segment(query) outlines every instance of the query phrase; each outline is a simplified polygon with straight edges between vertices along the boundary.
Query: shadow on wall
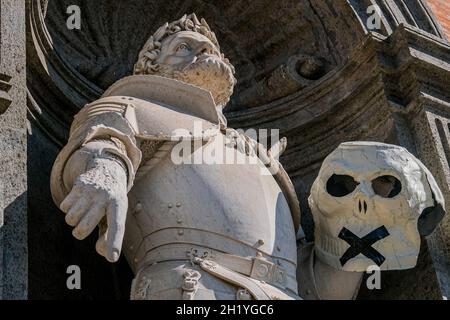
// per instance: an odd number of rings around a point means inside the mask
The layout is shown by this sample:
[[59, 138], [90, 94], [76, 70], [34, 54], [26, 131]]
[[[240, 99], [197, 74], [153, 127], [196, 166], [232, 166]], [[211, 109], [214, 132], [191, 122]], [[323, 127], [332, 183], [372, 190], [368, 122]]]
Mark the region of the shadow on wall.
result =
[[0, 283], [3, 287], [0, 287], [0, 299], [10, 300], [17, 299], [25, 299], [27, 296], [27, 262], [26, 233], [27, 227], [23, 223], [23, 219], [25, 218], [27, 193], [25, 191], [4, 209], [4, 224], [0, 229], [0, 263]]

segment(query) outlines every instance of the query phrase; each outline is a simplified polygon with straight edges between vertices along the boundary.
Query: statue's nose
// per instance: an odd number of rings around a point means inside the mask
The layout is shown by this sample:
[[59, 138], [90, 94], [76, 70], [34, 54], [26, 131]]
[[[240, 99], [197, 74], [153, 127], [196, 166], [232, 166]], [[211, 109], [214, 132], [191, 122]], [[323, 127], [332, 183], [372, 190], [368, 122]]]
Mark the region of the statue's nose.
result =
[[198, 56], [207, 54], [212, 55], [216, 54], [216, 50], [213, 44], [212, 44], [208, 42], [205, 42], [198, 48], [197, 55]]

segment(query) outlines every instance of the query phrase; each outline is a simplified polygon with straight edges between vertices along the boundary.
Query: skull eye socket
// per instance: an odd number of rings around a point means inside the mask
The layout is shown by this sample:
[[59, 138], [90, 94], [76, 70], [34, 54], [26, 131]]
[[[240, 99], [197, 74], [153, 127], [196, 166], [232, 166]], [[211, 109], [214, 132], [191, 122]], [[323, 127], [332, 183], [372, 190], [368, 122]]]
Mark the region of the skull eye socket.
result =
[[392, 198], [399, 194], [401, 191], [402, 187], [401, 183], [396, 177], [388, 175], [384, 175], [377, 178], [372, 181], [372, 187], [375, 193], [376, 194], [382, 197], [387, 198]]
[[326, 187], [329, 194], [335, 197], [342, 197], [347, 195], [353, 192], [359, 183], [354, 180], [354, 178], [348, 175], [340, 175], [334, 174], [328, 179]]

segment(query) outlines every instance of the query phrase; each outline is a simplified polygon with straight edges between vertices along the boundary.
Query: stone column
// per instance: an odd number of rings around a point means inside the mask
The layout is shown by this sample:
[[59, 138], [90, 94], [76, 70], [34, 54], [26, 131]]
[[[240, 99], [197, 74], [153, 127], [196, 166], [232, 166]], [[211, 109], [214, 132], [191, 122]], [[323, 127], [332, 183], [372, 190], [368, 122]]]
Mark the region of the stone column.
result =
[[0, 0], [0, 174], [0, 299], [27, 299], [27, 208], [26, 193], [27, 189], [26, 166], [27, 153], [26, 116], [26, 83], [25, 60], [25, 0]]
[[413, 124], [416, 137], [417, 150], [423, 162], [432, 172], [441, 188], [446, 200], [446, 208], [447, 214], [441, 223], [432, 235], [428, 239], [428, 246], [431, 254], [443, 297], [450, 298], [450, 195], [450, 169], [449, 165], [450, 161], [450, 103], [439, 99], [421, 98], [421, 105], [422, 109], [420, 115]]

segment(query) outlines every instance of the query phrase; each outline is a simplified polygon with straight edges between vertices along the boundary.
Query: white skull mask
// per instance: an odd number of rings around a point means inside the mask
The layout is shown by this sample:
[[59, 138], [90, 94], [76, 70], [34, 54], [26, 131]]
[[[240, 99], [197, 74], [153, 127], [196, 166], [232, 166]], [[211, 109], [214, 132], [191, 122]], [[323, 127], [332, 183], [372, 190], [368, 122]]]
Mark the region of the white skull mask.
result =
[[431, 233], [444, 214], [444, 203], [442, 194], [427, 168], [404, 148], [393, 145], [371, 142], [344, 142], [324, 160], [318, 176], [312, 186], [309, 201], [315, 224], [315, 252], [322, 261], [339, 270], [365, 272], [369, 266], [377, 264], [383, 270], [406, 269], [415, 267], [420, 247], [420, 236]]

